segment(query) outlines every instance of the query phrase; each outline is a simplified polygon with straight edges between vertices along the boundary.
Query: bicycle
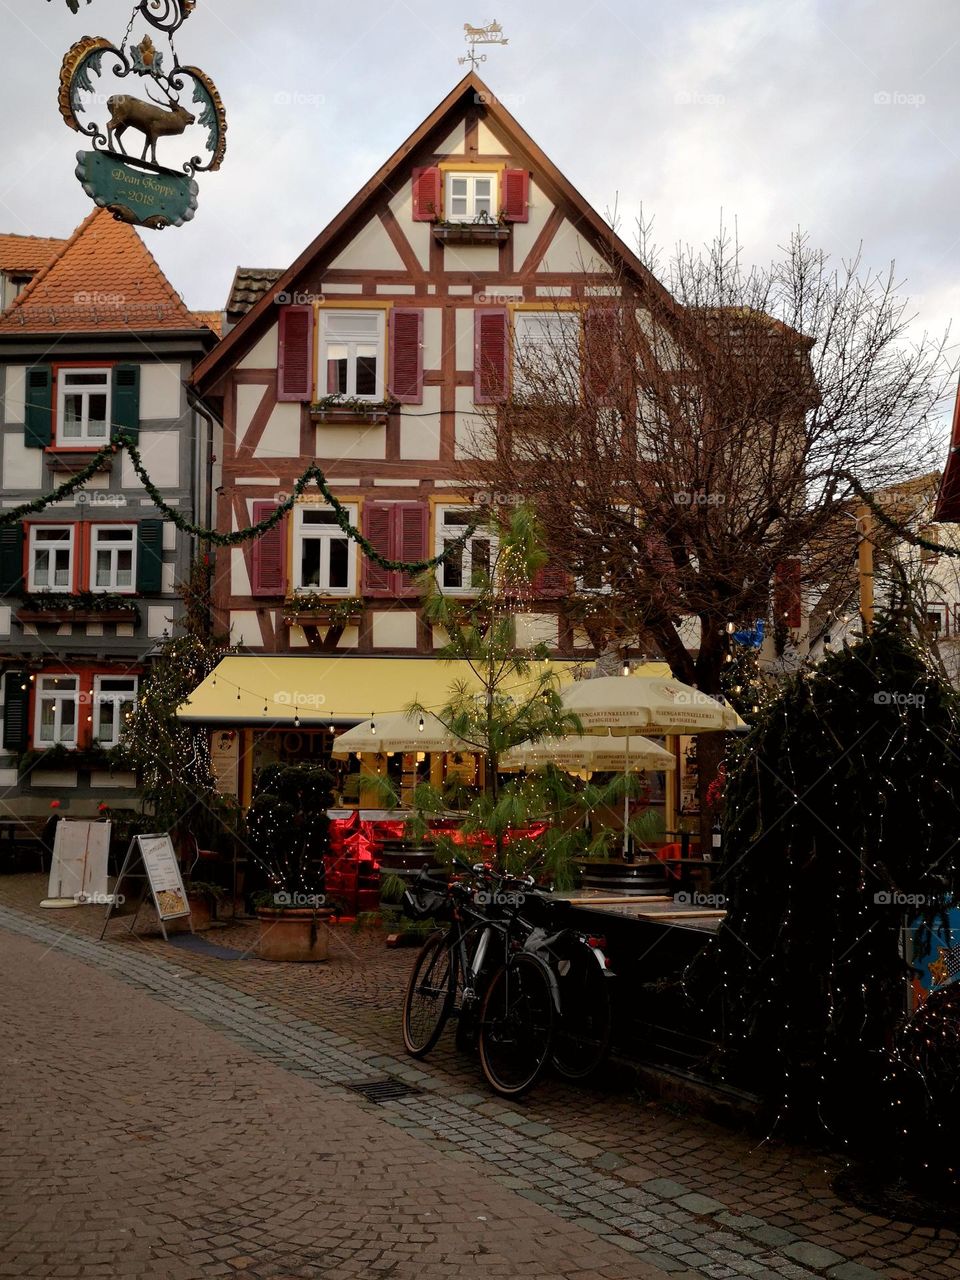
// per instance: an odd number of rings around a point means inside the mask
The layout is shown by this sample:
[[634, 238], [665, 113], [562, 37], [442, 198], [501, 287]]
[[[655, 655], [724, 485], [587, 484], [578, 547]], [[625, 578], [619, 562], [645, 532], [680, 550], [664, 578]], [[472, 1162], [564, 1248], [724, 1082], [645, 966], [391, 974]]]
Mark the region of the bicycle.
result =
[[[475, 1035], [482, 1069], [490, 1086], [502, 1096], [517, 1097], [531, 1088], [551, 1060], [554, 1025], [561, 1013], [555, 975], [541, 955], [523, 950], [516, 937], [516, 909], [501, 916], [478, 909], [476, 894], [485, 890], [456, 880], [445, 886], [446, 898], [438, 901], [440, 885], [422, 874], [414, 888], [427, 895], [422, 902], [409, 889], [404, 899], [407, 909], [423, 917], [442, 912], [451, 918], [450, 928], [427, 939], [413, 966], [405, 997], [402, 1023], [404, 1044], [411, 1056], [422, 1057], [436, 1045], [460, 995], [458, 1041], [466, 1043]], [[467, 867], [457, 863], [485, 888], [503, 881], [484, 866]]]

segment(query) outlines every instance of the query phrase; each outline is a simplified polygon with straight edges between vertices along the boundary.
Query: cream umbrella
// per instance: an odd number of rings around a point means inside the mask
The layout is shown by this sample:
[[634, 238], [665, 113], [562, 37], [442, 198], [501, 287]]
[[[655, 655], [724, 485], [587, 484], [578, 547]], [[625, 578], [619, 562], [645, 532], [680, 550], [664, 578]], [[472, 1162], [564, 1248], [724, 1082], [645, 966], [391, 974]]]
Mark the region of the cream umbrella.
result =
[[677, 767], [673, 754], [645, 737], [631, 737], [629, 755], [623, 739], [608, 735], [575, 735], [519, 744], [502, 755], [499, 762], [506, 768], [541, 768], [550, 763], [571, 772], [586, 770], [598, 772], [641, 772], [649, 770], [672, 770]]
[[474, 752], [477, 748], [450, 731], [437, 716], [429, 712], [398, 712], [380, 715], [373, 713], [370, 719], [338, 736], [332, 754], [335, 758], [345, 758], [354, 753], [387, 754], [395, 752]]
[[[626, 675], [598, 677], [579, 681], [562, 691], [561, 697], [564, 707], [576, 715], [587, 734], [611, 734], [625, 740], [625, 753], [629, 761], [632, 735], [694, 734], [719, 731], [743, 732], [749, 727], [732, 708], [690, 686], [671, 678], [633, 676]], [[625, 793], [623, 850], [625, 855], [629, 853], [629, 800]]]

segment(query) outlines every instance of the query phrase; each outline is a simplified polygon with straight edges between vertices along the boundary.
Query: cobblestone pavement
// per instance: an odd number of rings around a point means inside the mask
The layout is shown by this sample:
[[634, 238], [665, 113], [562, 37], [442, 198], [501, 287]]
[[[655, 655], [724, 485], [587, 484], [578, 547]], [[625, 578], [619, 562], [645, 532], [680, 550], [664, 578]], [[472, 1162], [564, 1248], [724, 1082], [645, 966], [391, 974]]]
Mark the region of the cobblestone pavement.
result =
[[[616, 1079], [604, 1091], [546, 1082], [522, 1107], [511, 1109], [484, 1092], [478, 1067], [443, 1044], [426, 1064], [412, 1064], [397, 1044], [399, 993], [413, 955], [385, 950], [381, 934], [335, 929], [329, 966], [274, 966], [253, 959], [229, 962], [171, 948], [157, 940], [123, 938], [119, 925], [106, 943], [96, 943], [102, 912], [82, 909], [52, 917], [35, 907], [43, 890], [39, 877], [3, 877], [0, 927], [54, 947], [44, 964], [65, 964], [64, 955], [149, 994], [125, 1001], [128, 1010], [153, 1009], [133, 1021], [101, 1018], [95, 1009], [97, 1059], [104, 1064], [101, 1077], [79, 1076], [97, 1090], [93, 1107], [111, 1095], [110, 1083], [123, 1074], [124, 1112], [115, 1139], [162, 1143], [164, 1161], [143, 1157], [147, 1166], [174, 1177], [179, 1158], [171, 1138], [187, 1134], [183, 1184], [195, 1189], [190, 1213], [154, 1173], [140, 1199], [173, 1219], [185, 1241], [234, 1236], [218, 1248], [244, 1247], [237, 1264], [222, 1256], [202, 1259], [201, 1270], [147, 1269], [151, 1261], [128, 1273], [142, 1275], [405, 1275], [416, 1245], [416, 1274], [456, 1277], [482, 1265], [484, 1276], [829, 1277], [829, 1280], [960, 1276], [960, 1240], [953, 1234], [870, 1217], [838, 1201], [829, 1188], [839, 1164], [773, 1143], [759, 1143], [627, 1092]], [[464, 1204], [476, 1205], [480, 1189], [505, 1197], [513, 1208], [467, 1214], [472, 1243], [456, 1261], [436, 1262], [442, 1241], [408, 1234], [412, 1219], [393, 1209], [398, 1187], [419, 1191], [459, 1239]], [[68, 1050], [55, 1085], [67, 1099], [72, 1093], [73, 1059], [92, 1010], [77, 1003], [104, 975], [73, 966], [68, 1025], [77, 1035], [50, 1033], [50, 1044], [27, 1072], [26, 1095], [38, 1116], [49, 1070], [35, 1065]], [[33, 1044], [40, 1026], [50, 1026], [49, 1002], [37, 1001], [32, 986], [51, 987], [50, 969], [38, 965], [30, 973], [30, 995], [7, 979], [0, 1005], [14, 998], [18, 1031], [6, 1040], [21, 1058], [20, 1035]], [[343, 1087], [386, 1075], [409, 1082], [422, 1092], [381, 1106], [373, 1106]], [[297, 1143], [279, 1143], [275, 1099], [295, 1110], [305, 1106], [297, 1089], [309, 1089], [311, 1122], [294, 1124]], [[502, 1263], [489, 1235], [491, 1220], [507, 1231], [518, 1227], [528, 1252], [506, 1246]], [[247, 949], [257, 933], [249, 926], [206, 935], [216, 942]], [[0, 1270], [0, 1275], [126, 1275], [118, 1270]], [[345, 1251], [357, 1246], [368, 1271], [351, 1270], [358, 1253], [321, 1257], [335, 1228]], [[282, 1229], [293, 1217], [309, 1217], [312, 1245]], [[195, 1114], [207, 1098], [224, 1105], [221, 1122]], [[153, 1219], [135, 1241], [158, 1248]], [[395, 1231], [368, 1244], [373, 1228], [390, 1221]], [[73, 1135], [48, 1119], [39, 1136]], [[32, 1217], [22, 1228], [28, 1239], [43, 1232]], [[328, 1163], [314, 1181], [307, 1174], [313, 1159]], [[130, 1112], [139, 1081], [149, 1096]], [[480, 1263], [476, 1219], [489, 1252]], [[105, 1159], [109, 1137], [90, 1138]], [[574, 1256], [585, 1237], [589, 1264]], [[148, 1072], [142, 1062], [143, 1043], [151, 1044]], [[78, 1176], [69, 1165], [59, 1181]]]

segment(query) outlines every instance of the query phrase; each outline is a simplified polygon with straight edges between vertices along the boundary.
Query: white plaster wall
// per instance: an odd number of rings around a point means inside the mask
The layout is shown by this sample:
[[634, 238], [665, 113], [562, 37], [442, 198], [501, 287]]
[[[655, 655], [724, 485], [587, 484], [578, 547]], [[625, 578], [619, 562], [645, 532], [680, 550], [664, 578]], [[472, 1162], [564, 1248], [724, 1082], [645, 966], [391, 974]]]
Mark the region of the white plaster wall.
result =
[[457, 155], [465, 153], [466, 126], [464, 121], [460, 121], [451, 133], [438, 148], [437, 154], [441, 156], [446, 155]]
[[417, 644], [417, 627], [416, 614], [412, 612], [375, 612], [371, 614], [373, 643], [375, 648], [384, 649], [402, 648], [407, 649], [415, 649]]
[[404, 270], [404, 265], [386, 230], [378, 217], [373, 217], [346, 247], [340, 255], [329, 264], [330, 269], [343, 270], [369, 270], [373, 269]]
[[163, 636], [164, 632], [171, 633], [173, 628], [172, 611], [168, 606], [149, 606], [147, 610], [147, 633], [149, 638], [158, 638]]
[[22, 436], [18, 433], [8, 433], [3, 436], [2, 469], [2, 487], [8, 490], [39, 490], [42, 486], [42, 464], [44, 455], [41, 449], [29, 448], [24, 445]]
[[163, 420], [178, 419], [181, 413], [182, 393], [182, 372], [180, 364], [164, 363], [141, 364], [140, 405], [141, 420]]
[[348, 626], [344, 630], [338, 645], [339, 649], [353, 649], [359, 647], [359, 629], [355, 626]]
[[91, 787], [95, 789], [132, 789], [136, 788], [137, 783], [135, 774], [127, 772], [92, 771], [90, 781]]
[[496, 272], [499, 268], [499, 251], [496, 246], [484, 245], [445, 245], [443, 249], [444, 259], [444, 271], [449, 272]]
[[478, 148], [480, 153], [484, 155], [508, 155], [508, 150], [503, 142], [494, 132], [485, 120], [479, 120], [478, 125]]
[[165, 522], [163, 526], [162, 535], [162, 547], [164, 551], [175, 551], [177, 543], [177, 528], [171, 522]]
[[271, 459], [276, 458], [297, 458], [300, 453], [300, 439], [301, 405], [283, 402], [276, 405], [271, 414], [260, 442], [254, 452], [254, 457]]
[[362, 427], [319, 425], [316, 432], [316, 458], [347, 460], [352, 459], [385, 459], [386, 428], [382, 426]]
[[[472, 308], [466, 307], [458, 307], [456, 313], [456, 368], [458, 372], [472, 372], [475, 364], [474, 353], [474, 312]], [[464, 388], [458, 388], [458, 393]]]
[[253, 368], [258, 369], [265, 369], [276, 368], [278, 361], [278, 324], [271, 327], [238, 364], [239, 369]]
[[11, 634], [11, 628], [12, 610], [11, 606], [0, 606], [0, 637], [9, 637]]
[[429, 266], [429, 259], [431, 236], [431, 228], [429, 223], [413, 221], [412, 190], [412, 180], [402, 184], [400, 189], [390, 202], [389, 206], [411, 246], [421, 266], [426, 270]]
[[[439, 415], [441, 400], [441, 387], [425, 387], [423, 405], [411, 406], [409, 414], [405, 410], [401, 413], [400, 426], [400, 454], [402, 459], [412, 459], [435, 460], [439, 459], [440, 436], [442, 420]], [[419, 416], [433, 413], [438, 416]]]
[[244, 553], [241, 548], [231, 548], [230, 553], [231, 587], [231, 594], [235, 596], [249, 596], [251, 592], [251, 584]]
[[455, 451], [457, 459], [477, 456], [482, 446], [483, 456], [489, 457], [493, 456], [492, 444], [488, 447], [485, 439], [489, 432], [489, 428], [485, 419], [480, 412], [474, 409], [473, 389], [468, 387], [457, 387], [456, 392]]
[[557, 615], [541, 614], [518, 614], [516, 618], [516, 639], [518, 647], [522, 648], [544, 643], [556, 648], [559, 641], [559, 621]]
[[573, 225], [566, 218], [561, 224], [549, 246], [545, 256], [538, 269], [542, 272], [566, 272], [595, 271], [604, 270], [605, 264], [597, 256], [590, 245], [581, 237]]
[[25, 416], [25, 382], [26, 368], [22, 366], [7, 365], [5, 371], [4, 404], [3, 420], [9, 424], [19, 424], [24, 422]]
[[522, 267], [553, 209], [553, 204], [531, 178], [529, 186], [529, 221], [525, 223], [513, 223], [514, 262], [518, 270]]
[[236, 439], [238, 447], [242, 444], [255, 414], [263, 398], [266, 388], [262, 385], [254, 385], [242, 384], [237, 387], [236, 430]]
[[442, 310], [438, 307], [429, 307], [424, 309], [423, 337], [423, 350], [424, 370], [437, 372], [442, 369], [443, 354], [442, 347]]
[[255, 648], [263, 648], [263, 638], [257, 611], [237, 611], [230, 614], [230, 643]]
[[75, 771], [61, 770], [44, 770], [38, 777], [42, 778], [42, 786], [49, 788], [76, 788], [78, 784], [78, 776]]
[[[139, 447], [146, 471], [159, 489], [175, 489], [180, 487], [180, 432], [175, 430], [159, 432], [140, 431]], [[127, 488], [139, 488], [139, 483], [128, 455], [124, 452], [122, 467], [122, 487]]]

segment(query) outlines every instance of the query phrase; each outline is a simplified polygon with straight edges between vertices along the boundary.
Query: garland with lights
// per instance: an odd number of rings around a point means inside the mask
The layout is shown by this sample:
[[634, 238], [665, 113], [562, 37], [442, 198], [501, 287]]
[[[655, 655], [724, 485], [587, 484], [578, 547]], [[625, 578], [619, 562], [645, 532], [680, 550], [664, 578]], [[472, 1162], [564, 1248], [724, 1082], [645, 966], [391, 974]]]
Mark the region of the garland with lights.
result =
[[[895, 1134], [924, 1123], [888, 1085], [889, 1055], [907, 1010], [909, 971], [899, 951], [906, 917], [921, 917], [933, 925], [960, 890], [960, 851], [956, 839], [956, 796], [960, 794], [960, 757], [948, 747], [960, 734], [960, 700], [916, 640], [886, 619], [870, 636], [788, 681], [728, 761], [723, 861], [713, 886], [727, 897], [728, 914], [716, 937], [684, 974], [685, 993], [709, 1017], [705, 1032], [719, 1047], [712, 1066], [721, 1079], [748, 1086], [769, 1100], [778, 1120], [793, 1131], [822, 1137], [826, 1133], [860, 1147], [872, 1141], [888, 1153]], [[945, 1168], [955, 1177], [954, 1149]], [[936, 1147], [938, 1131], [924, 1130]]]
[[367, 557], [385, 570], [415, 574], [433, 570], [463, 547], [479, 526], [479, 522], [472, 523], [437, 556], [419, 561], [395, 560], [383, 555], [351, 522], [347, 510], [331, 490], [323, 472], [315, 463], [310, 464], [295, 482], [290, 495], [278, 503], [272, 514], [259, 522], [238, 531], [223, 533], [199, 525], [187, 519], [182, 512], [168, 504], [146, 470], [137, 444], [129, 434], [121, 432], [93, 456], [88, 464], [51, 492], [0, 514], [0, 527], [17, 523], [26, 516], [36, 514], [74, 494], [94, 476], [106, 461], [121, 451], [127, 451], [132, 466], [144, 489], [165, 518], [183, 532], [211, 545], [224, 548], [237, 546], [254, 539], [277, 526], [292, 509], [313, 481], [335, 514], [339, 526], [361, 549]]

